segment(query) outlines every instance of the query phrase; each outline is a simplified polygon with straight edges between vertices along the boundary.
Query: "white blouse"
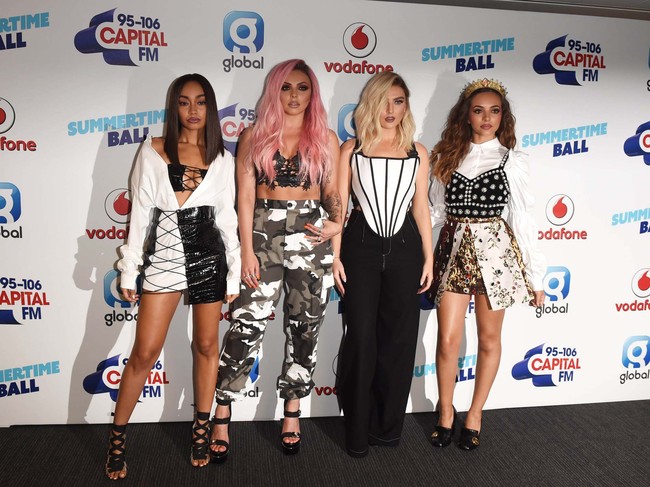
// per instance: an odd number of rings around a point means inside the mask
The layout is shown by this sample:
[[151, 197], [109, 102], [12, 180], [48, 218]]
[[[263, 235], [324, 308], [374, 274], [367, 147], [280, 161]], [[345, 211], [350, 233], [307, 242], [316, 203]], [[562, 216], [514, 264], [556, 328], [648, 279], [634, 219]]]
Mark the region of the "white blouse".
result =
[[127, 243], [119, 248], [123, 258], [117, 262], [117, 267], [121, 272], [121, 287], [128, 289], [135, 289], [136, 280], [140, 272], [139, 268], [143, 263], [144, 243], [149, 231], [153, 209], [157, 208], [164, 211], [175, 211], [181, 209], [204, 206], [212, 206], [215, 210], [215, 222], [224, 243], [228, 270], [227, 277], [227, 294], [239, 294], [241, 261], [239, 240], [237, 232], [238, 224], [235, 208], [235, 172], [234, 157], [226, 150], [223, 156], [218, 156], [208, 167], [206, 176], [181, 207], [169, 181], [167, 163], [152, 146], [150, 136], [143, 143], [137, 158], [131, 178], [131, 208], [129, 232]]
[[[511, 151], [504, 167], [510, 189], [509, 201], [506, 206], [504, 215], [505, 219], [513, 231], [522, 254], [527, 276], [534, 290], [542, 290], [544, 277], [546, 272], [546, 261], [537, 244], [538, 231], [532, 215], [534, 199], [529, 189], [528, 155], [519, 151]], [[508, 150], [496, 138], [481, 144], [470, 143], [470, 148], [469, 152], [456, 171], [462, 175], [471, 179], [484, 172], [498, 167]], [[445, 187], [437, 178], [433, 178], [429, 191], [430, 209], [432, 224], [435, 230], [439, 230], [446, 218], [445, 201]]]

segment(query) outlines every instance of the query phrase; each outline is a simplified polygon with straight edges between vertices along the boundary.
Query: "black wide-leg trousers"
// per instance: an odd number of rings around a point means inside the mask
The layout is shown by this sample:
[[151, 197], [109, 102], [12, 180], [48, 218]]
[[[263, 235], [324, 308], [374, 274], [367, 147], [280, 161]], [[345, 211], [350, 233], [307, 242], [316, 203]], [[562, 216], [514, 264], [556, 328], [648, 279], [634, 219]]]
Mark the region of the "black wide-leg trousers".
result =
[[346, 328], [339, 363], [337, 390], [344, 415], [346, 434], [346, 446], [350, 455], [362, 456], [367, 452], [368, 444], [394, 446], [399, 443], [412, 378], [419, 323], [419, 296], [417, 292], [423, 264], [421, 239], [412, 215], [408, 212], [401, 229], [390, 238], [382, 238], [370, 229], [361, 211], [353, 210], [342, 238], [341, 257], [346, 275], [344, 306]]

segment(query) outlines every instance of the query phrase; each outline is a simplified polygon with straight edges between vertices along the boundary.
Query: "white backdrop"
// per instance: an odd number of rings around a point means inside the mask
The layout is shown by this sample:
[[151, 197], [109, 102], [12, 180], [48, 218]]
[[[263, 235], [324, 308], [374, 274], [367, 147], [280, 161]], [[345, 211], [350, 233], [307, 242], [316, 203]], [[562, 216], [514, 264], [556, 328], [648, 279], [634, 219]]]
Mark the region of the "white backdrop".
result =
[[[3, 3], [0, 19], [0, 242], [2, 259], [0, 283], [0, 425], [109, 422], [121, 372], [133, 341], [137, 309], [120, 300], [115, 288], [117, 249], [126, 234], [128, 211], [128, 177], [138, 145], [146, 133], [161, 136], [166, 92], [173, 79], [188, 72], [202, 72], [215, 86], [225, 135], [231, 150], [240, 131], [254, 120], [254, 108], [269, 68], [286, 58], [302, 57], [316, 70], [331, 126], [343, 140], [351, 134], [350, 117], [360, 91], [372, 72], [391, 68], [403, 75], [410, 87], [419, 140], [430, 149], [437, 140], [448, 110], [467, 81], [482, 77], [497, 78], [507, 86], [516, 116], [520, 149], [529, 152], [541, 246], [550, 266], [545, 285], [549, 300], [543, 314], [527, 308], [510, 309], [505, 318], [502, 363], [487, 408], [496, 408], [641, 399], [650, 398], [650, 300], [648, 244], [650, 153], [650, 77], [648, 23], [642, 21], [363, 1], [298, 2], [206, 1], [164, 4], [153, 0], [74, 1], [50, 2], [28, 0]], [[190, 420], [192, 413], [191, 360], [187, 306], [178, 308], [165, 347], [134, 412], [133, 421]], [[234, 409], [235, 419], [267, 419], [280, 415], [275, 383], [283, 356], [280, 313], [269, 325], [264, 354], [251, 384], [249, 397]], [[331, 302], [320, 340], [315, 392], [301, 405], [307, 416], [337, 415], [334, 366], [342, 330], [337, 301]], [[435, 312], [424, 310], [408, 411], [430, 411], [438, 398], [435, 382]], [[477, 350], [474, 316], [470, 308], [461, 355], [455, 407], [466, 410], [471, 399]], [[222, 335], [229, 324], [221, 321]]]

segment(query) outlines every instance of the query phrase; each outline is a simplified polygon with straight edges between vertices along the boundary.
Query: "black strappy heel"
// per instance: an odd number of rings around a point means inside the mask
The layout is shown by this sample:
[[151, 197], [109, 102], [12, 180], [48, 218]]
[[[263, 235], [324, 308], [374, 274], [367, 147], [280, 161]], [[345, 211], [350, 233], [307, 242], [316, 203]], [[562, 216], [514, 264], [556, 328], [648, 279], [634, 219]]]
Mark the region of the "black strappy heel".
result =
[[[300, 448], [301, 438], [301, 434], [298, 432], [286, 432], [281, 434], [281, 443], [284, 453], [288, 455], [292, 455], [298, 453]], [[284, 414], [285, 418], [299, 418], [301, 414], [301, 410], [293, 411], [287, 411], [287, 400], [285, 400], [284, 409]], [[287, 442], [284, 440], [288, 438], [297, 438], [297, 441], [293, 442]]]
[[[105, 467], [105, 471], [108, 478], [112, 480], [120, 480], [127, 477], [126, 476], [127, 469], [125, 444], [126, 440], [126, 424], [122, 425], [117, 425], [113, 424], [109, 438], [109, 446], [107, 454], [107, 459]], [[124, 471], [124, 477], [111, 478], [109, 474], [120, 473]]]
[[209, 412], [198, 412], [197, 410], [192, 429], [192, 438], [191, 455], [190, 459], [192, 464], [195, 468], [198, 468], [206, 466], [208, 462], [204, 464], [193, 465], [193, 461], [200, 461], [208, 459], [208, 447], [210, 443], [210, 436], [211, 428]]
[[[210, 449], [211, 463], [222, 464], [227, 460], [230, 450], [230, 443], [224, 440], [214, 439], [210, 441], [211, 447]], [[216, 410], [212, 420], [212, 425], [228, 425], [228, 435], [230, 434], [229, 429], [232, 414], [231, 409], [231, 401], [225, 401], [217, 399], [217, 404], [223, 406], [227, 406], [229, 411], [228, 417], [224, 418], [216, 418]], [[222, 451], [214, 450], [212, 446], [222, 446], [226, 448]]]

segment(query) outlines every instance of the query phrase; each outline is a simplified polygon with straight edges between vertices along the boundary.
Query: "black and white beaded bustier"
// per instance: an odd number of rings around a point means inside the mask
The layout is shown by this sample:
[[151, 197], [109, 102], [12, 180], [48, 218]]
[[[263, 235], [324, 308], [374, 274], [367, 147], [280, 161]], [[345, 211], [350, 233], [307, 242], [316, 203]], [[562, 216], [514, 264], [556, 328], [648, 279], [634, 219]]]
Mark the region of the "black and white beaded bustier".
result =
[[498, 167], [484, 172], [471, 179], [457, 172], [453, 173], [450, 182], [446, 185], [445, 198], [445, 203], [447, 215], [459, 218], [484, 218], [499, 217], [508, 202], [510, 191], [506, 173], [504, 167], [508, 159], [509, 153], [506, 153]]

